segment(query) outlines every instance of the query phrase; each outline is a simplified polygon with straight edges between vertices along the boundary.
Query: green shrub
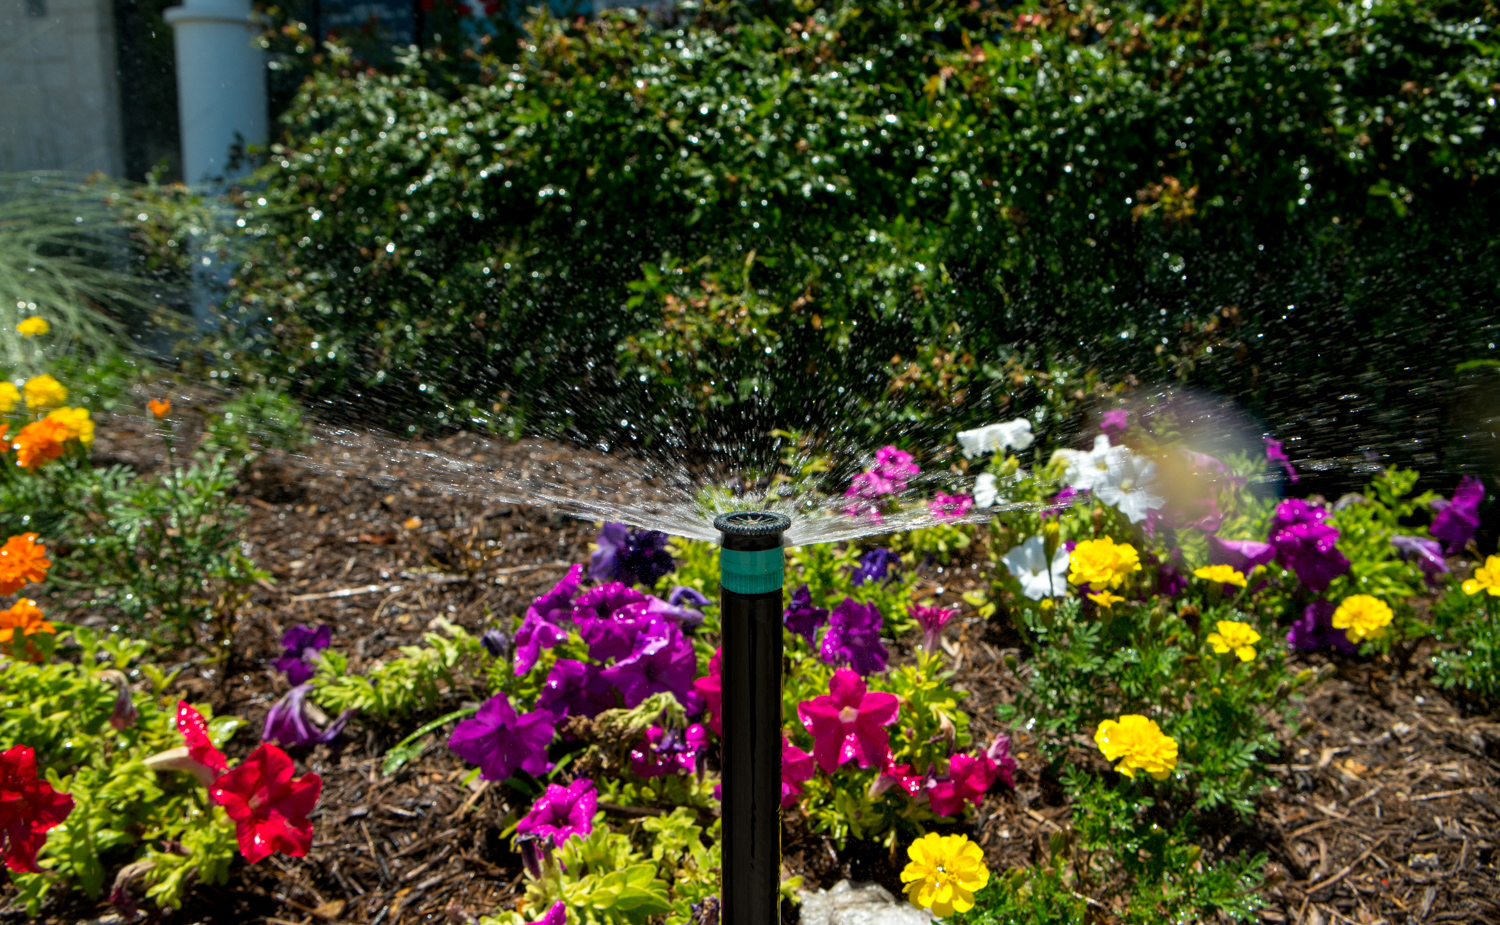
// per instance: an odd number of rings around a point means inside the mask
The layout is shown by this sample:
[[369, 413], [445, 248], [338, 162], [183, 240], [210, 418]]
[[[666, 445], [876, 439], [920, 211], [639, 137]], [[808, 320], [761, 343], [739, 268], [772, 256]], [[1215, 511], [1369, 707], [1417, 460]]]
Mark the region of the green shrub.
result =
[[[1493, 293], [1497, 148], [1491, 121], [1496, 54], [1480, 2], [1427, 1], [999, 6], [800, 0], [794, 3], [684, 5], [670, 27], [615, 12], [594, 21], [535, 18], [513, 60], [492, 52], [407, 54], [386, 73], [334, 52], [309, 74], [232, 229], [246, 252], [231, 292], [244, 354], [269, 379], [320, 396], [341, 394], [421, 426], [534, 423], [618, 430], [610, 398], [621, 378], [646, 391], [665, 422], [754, 400], [794, 421], [812, 398], [877, 399], [922, 343], [952, 336], [969, 355], [1001, 365], [1015, 344], [1041, 369], [1068, 355], [1145, 375], [1178, 375], [1259, 399], [1275, 417], [1302, 413], [1309, 390], [1336, 381], [1382, 411], [1360, 422], [1399, 431], [1440, 396], [1382, 384], [1383, 370], [1430, 368], [1432, 343], [1483, 350], [1483, 306]], [[966, 398], [972, 407], [1003, 384], [984, 376]]]

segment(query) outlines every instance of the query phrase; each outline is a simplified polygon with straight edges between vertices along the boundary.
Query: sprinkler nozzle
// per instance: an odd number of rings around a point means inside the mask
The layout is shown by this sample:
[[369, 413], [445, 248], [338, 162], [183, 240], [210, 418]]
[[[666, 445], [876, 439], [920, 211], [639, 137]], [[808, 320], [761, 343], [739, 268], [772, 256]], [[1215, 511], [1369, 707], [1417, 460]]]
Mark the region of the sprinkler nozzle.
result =
[[720, 545], [727, 550], [750, 552], [782, 548], [782, 536], [791, 524], [790, 518], [784, 514], [766, 511], [737, 511], [720, 515], [714, 519], [714, 527], [721, 532]]

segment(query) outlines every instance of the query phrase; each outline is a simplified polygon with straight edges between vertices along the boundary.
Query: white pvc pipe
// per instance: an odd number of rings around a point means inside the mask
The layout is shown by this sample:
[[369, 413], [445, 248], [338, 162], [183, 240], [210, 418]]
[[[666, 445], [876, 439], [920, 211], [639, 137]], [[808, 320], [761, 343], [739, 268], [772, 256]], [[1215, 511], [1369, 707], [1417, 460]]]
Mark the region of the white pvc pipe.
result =
[[232, 145], [264, 144], [267, 138], [267, 92], [264, 53], [251, 43], [260, 28], [252, 16], [249, 0], [185, 0], [184, 5], [164, 10], [164, 19], [174, 27], [183, 178], [190, 185], [227, 178]]

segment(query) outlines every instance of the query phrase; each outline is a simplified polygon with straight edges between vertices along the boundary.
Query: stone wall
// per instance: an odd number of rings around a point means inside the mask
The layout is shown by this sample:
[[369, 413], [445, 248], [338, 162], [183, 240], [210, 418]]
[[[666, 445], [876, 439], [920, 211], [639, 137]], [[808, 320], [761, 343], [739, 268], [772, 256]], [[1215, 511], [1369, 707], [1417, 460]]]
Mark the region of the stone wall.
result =
[[87, 173], [98, 170], [119, 177], [124, 169], [114, 31], [111, 0], [0, 0], [0, 172], [54, 170]]

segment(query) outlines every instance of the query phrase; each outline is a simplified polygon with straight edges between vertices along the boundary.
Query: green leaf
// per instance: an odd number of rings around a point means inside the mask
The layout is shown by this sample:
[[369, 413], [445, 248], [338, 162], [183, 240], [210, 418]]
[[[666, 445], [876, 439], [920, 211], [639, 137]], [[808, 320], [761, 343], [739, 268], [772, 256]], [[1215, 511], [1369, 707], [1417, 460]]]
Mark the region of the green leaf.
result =
[[387, 751], [382, 766], [382, 774], [388, 776], [393, 774], [424, 751], [426, 747], [420, 742], [424, 737], [452, 721], [477, 713], [478, 706], [461, 709], [447, 714], [424, 725]]

